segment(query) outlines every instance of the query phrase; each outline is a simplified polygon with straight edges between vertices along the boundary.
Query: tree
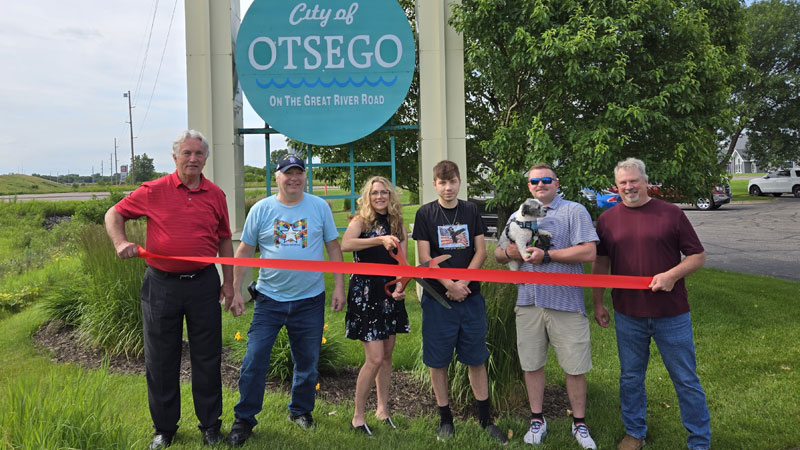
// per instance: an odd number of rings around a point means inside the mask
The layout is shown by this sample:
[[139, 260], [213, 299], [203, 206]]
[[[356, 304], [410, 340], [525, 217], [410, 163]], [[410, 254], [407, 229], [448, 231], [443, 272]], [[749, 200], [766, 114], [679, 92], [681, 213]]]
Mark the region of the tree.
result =
[[135, 181], [139, 183], [152, 180], [156, 174], [154, 166], [153, 159], [148, 157], [145, 152], [141, 155], [136, 155], [134, 158], [133, 168], [135, 176]]
[[721, 163], [723, 167], [727, 164], [742, 133], [746, 130], [748, 137], [748, 152], [760, 167], [778, 167], [789, 161], [800, 161], [800, 2], [792, 0], [768, 0], [751, 4], [745, 11], [747, 34], [750, 42], [747, 53], [747, 64], [742, 70], [732, 96], [732, 102], [736, 115], [729, 134], [727, 152]]
[[728, 103], [732, 73], [741, 63], [741, 6], [737, 0], [678, 1], [574, 0], [465, 0], [454, 9], [453, 26], [464, 35], [467, 100], [468, 161], [476, 189], [494, 188], [501, 221], [528, 195], [523, 174], [534, 163], [545, 162], [556, 165], [565, 197], [578, 200], [581, 187], [605, 188], [612, 184], [614, 163], [631, 155], [646, 161], [650, 178], [667, 185], [688, 198], [698, 196], [723, 176], [718, 164], [716, 131], [730, 121], [731, 112]]
[[245, 182], [265, 182], [266, 176], [265, 168], [260, 168], [252, 166], [246, 165], [244, 167], [244, 172]]
[[[270, 153], [270, 163], [273, 167], [277, 165], [278, 160], [283, 156], [289, 153], [288, 149], [275, 149], [277, 150], [272, 150]], [[303, 152], [295, 152], [299, 155], [303, 155], [305, 153]]]

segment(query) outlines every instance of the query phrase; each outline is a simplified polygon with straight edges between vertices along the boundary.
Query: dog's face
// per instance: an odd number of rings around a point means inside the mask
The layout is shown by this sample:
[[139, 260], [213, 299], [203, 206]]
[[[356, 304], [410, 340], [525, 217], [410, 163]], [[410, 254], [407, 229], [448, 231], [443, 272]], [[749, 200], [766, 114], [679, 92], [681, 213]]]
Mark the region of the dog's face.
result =
[[543, 205], [539, 200], [532, 198], [528, 198], [520, 207], [518, 216], [516, 220], [525, 221], [532, 221], [538, 218], [545, 217], [546, 213]]

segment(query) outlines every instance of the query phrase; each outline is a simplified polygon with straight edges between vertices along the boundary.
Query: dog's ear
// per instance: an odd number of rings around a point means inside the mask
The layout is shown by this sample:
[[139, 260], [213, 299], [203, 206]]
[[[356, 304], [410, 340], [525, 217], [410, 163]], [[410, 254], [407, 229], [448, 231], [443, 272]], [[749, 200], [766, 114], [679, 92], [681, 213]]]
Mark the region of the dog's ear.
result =
[[531, 217], [531, 216], [535, 217], [539, 215], [539, 211], [542, 204], [537, 200], [533, 199], [527, 199], [521, 206], [520, 211], [523, 216]]

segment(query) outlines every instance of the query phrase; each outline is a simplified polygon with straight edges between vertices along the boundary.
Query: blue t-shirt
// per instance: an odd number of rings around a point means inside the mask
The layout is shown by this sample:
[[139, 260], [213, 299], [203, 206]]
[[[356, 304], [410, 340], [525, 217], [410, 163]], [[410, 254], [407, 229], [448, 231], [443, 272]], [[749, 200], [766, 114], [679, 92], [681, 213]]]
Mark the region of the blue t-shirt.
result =
[[[330, 208], [324, 200], [305, 192], [302, 199], [297, 205], [287, 206], [280, 203], [275, 195], [262, 199], [252, 207], [246, 219], [240, 241], [252, 246], [258, 245], [263, 259], [324, 260], [323, 243], [337, 239], [339, 234], [336, 228]], [[291, 301], [313, 297], [324, 291], [324, 274], [319, 272], [295, 271], [261, 268], [256, 287], [260, 292], [277, 301]]]

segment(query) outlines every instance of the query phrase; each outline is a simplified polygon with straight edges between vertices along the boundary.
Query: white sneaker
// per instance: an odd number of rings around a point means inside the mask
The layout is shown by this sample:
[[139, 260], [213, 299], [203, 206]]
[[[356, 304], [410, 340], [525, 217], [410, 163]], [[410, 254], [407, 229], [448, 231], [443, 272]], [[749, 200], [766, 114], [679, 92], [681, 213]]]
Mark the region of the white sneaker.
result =
[[588, 428], [585, 424], [581, 423], [576, 426], [573, 422], [572, 427], [572, 433], [580, 445], [585, 449], [597, 449], [596, 445], [594, 441], [590, 436]]
[[546, 419], [541, 421], [537, 419], [532, 419], [530, 425], [528, 432], [524, 435], [523, 441], [528, 444], [539, 445], [542, 443], [542, 439], [547, 433], [547, 428]]

